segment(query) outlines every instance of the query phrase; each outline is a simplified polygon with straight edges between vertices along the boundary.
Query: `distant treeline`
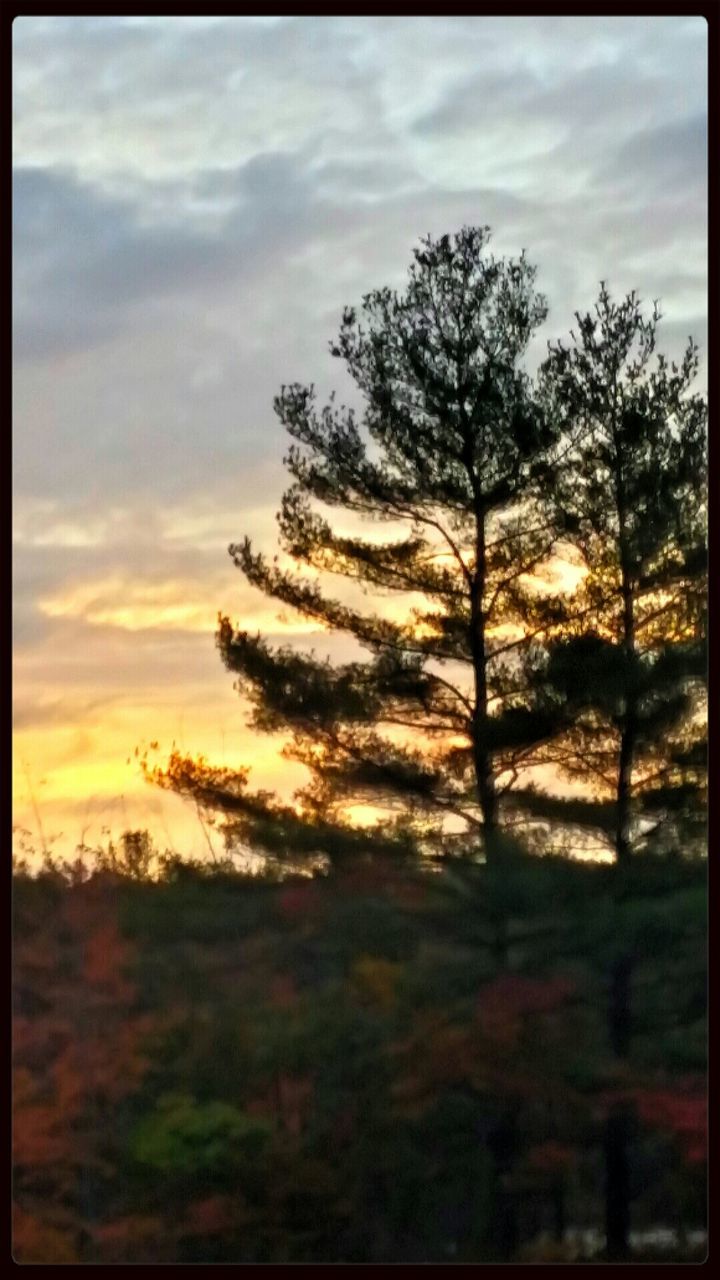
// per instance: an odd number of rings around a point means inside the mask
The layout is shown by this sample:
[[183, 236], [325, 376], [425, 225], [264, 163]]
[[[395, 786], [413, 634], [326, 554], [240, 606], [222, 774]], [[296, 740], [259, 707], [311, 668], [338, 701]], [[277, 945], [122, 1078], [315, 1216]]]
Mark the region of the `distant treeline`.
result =
[[[628, 873], [619, 902], [614, 867], [518, 856], [499, 873], [470, 864], [412, 867], [364, 858], [326, 875], [244, 876], [226, 869], [166, 861], [159, 879], [149, 880], [137, 865], [69, 876], [52, 869], [14, 877], [14, 1256], [21, 1262], [403, 1262], [575, 1259], [580, 1228], [604, 1235], [607, 1118], [621, 1106], [629, 1119], [633, 1227], [670, 1227], [678, 1243], [657, 1256], [675, 1260], [693, 1255], [685, 1237], [705, 1226], [705, 870], [701, 863], [648, 858]], [[619, 1064], [605, 1033], [610, 977], [617, 954], [633, 954], [631, 1048]]]

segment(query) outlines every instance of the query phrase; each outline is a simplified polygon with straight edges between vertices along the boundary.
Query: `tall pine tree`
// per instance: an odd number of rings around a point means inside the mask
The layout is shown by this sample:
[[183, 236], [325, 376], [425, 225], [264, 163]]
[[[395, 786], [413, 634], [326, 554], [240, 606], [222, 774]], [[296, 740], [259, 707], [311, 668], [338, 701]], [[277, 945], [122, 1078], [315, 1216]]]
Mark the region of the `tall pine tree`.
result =
[[[404, 293], [381, 289], [366, 295], [358, 312], [347, 308], [332, 354], [343, 360], [363, 400], [359, 410], [334, 402], [318, 407], [313, 386], [285, 386], [274, 404], [293, 442], [285, 461], [293, 482], [283, 498], [279, 521], [283, 550], [304, 576], [257, 552], [247, 538], [229, 550], [250, 583], [328, 629], [346, 633], [369, 652], [369, 659], [339, 665], [265, 642], [221, 618], [218, 639], [222, 657], [251, 706], [254, 728], [293, 735], [284, 751], [309, 769], [312, 780], [289, 805], [247, 789], [247, 776], [176, 755], [154, 779], [227, 814], [229, 835], [276, 851], [341, 853], [349, 849], [471, 849], [490, 860], [506, 846], [501, 826], [503, 803], [535, 745], [553, 730], [547, 711], [530, 708], [521, 655], [544, 630], [561, 620], [552, 598], [540, 599], [528, 580], [553, 551], [554, 533], [538, 499], [549, 473], [555, 433], [538, 404], [522, 362], [530, 339], [547, 314], [545, 300], [534, 289], [535, 270], [524, 260], [497, 259], [488, 253], [488, 228], [465, 228], [453, 237], [426, 238], [415, 251]], [[394, 613], [364, 611], [323, 591], [320, 578], [329, 572], [359, 584], [374, 595], [397, 594], [402, 602]], [[393, 537], [379, 538], [333, 527], [327, 513], [331, 509], [394, 526]], [[358, 803], [373, 804], [385, 816], [368, 832], [347, 821], [347, 807]]]
[[[566, 727], [546, 754], [569, 775], [583, 781], [595, 793], [593, 802], [566, 807], [578, 821], [609, 838], [618, 863], [625, 863], [633, 851], [704, 849], [706, 649], [706, 401], [691, 389], [698, 367], [697, 349], [691, 340], [679, 364], [655, 352], [658, 309], [646, 317], [634, 292], [616, 303], [603, 284], [594, 312], [578, 316], [571, 343], [553, 345], [541, 372], [545, 406], [564, 438], [551, 492], [558, 532], [584, 571], [561, 634], [557, 635], [537, 670], [538, 705], [555, 708]], [[564, 808], [535, 799], [536, 810], [558, 818]]]
[[[698, 351], [691, 339], [679, 364], [655, 354], [658, 308], [646, 317], [634, 292], [616, 303], [603, 284], [593, 313], [578, 315], [571, 345], [555, 344], [541, 372], [545, 406], [562, 433], [563, 444], [551, 491], [558, 531], [575, 550], [585, 572], [562, 633], [551, 643], [537, 671], [539, 706], [557, 708], [558, 733], [547, 755], [569, 775], [584, 781], [595, 795], [587, 802], [552, 801], [540, 796], [524, 796], [550, 818], [569, 817], [608, 839], [615, 856], [616, 937], [608, 969], [607, 1033], [620, 1081], [628, 1069], [635, 1029], [633, 978], [644, 957], [642, 904], [630, 859], [639, 853], [682, 854], [704, 852], [706, 648], [706, 401], [691, 390], [698, 368]], [[608, 1113], [605, 1130], [605, 1222], [608, 1258], [615, 1260], [629, 1256], [633, 1115], [622, 1095]]]

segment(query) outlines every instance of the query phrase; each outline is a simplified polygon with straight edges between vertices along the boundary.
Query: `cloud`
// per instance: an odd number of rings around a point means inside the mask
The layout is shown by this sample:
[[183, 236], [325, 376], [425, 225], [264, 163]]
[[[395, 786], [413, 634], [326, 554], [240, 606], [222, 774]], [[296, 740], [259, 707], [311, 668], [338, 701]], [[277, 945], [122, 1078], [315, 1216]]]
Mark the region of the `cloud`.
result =
[[[110, 181], [120, 169], [142, 181], [148, 172], [159, 178], [186, 174], [206, 165], [210, 156], [221, 167], [234, 167], [263, 150], [297, 149], [310, 131], [326, 130], [331, 119], [350, 127], [368, 123], [366, 89], [370, 73], [357, 67], [352, 23], [327, 24], [326, 20], [288, 19], [270, 25], [241, 18], [188, 22], [177, 18], [139, 24], [111, 18], [95, 21], [62, 19], [49, 25], [33, 19], [16, 24], [16, 130], [24, 153], [36, 164], [54, 163], [71, 130], [77, 159], [86, 171]], [[38, 101], [36, 68], [43, 65], [42, 99]]]
[[617, 148], [611, 163], [605, 171], [605, 176], [611, 177], [625, 189], [632, 191], [638, 204], [646, 204], [654, 198], [689, 194], [704, 203], [706, 198], [708, 159], [707, 134], [707, 118], [705, 114], [696, 114], [691, 116], [634, 132]]
[[[251, 599], [225, 550], [247, 531], [265, 550], [273, 547], [286, 441], [271, 406], [281, 382], [315, 381], [321, 398], [335, 387], [344, 399], [354, 394], [347, 375], [327, 353], [343, 307], [376, 286], [402, 287], [412, 246], [423, 233], [441, 234], [467, 223], [490, 223], [497, 254], [527, 252], [550, 303], [550, 317], [528, 353], [531, 366], [543, 357], [548, 339], [568, 332], [575, 309], [591, 308], [603, 277], [616, 295], [632, 288], [663, 303], [660, 348], [677, 356], [689, 332], [705, 342], [707, 216], [706, 23], [692, 17], [448, 17], [239, 18], [19, 17], [13, 26], [14, 571], [15, 695], [39, 760], [66, 712], [90, 733], [89, 721], [109, 724], [131, 702], [151, 720], [153, 707], [175, 704], [206, 727], [204, 704], [237, 715], [237, 702], [209, 637], [218, 608], [273, 630], [272, 608]], [[80, 742], [66, 735], [57, 751], [82, 755]]]
[[[124, 574], [79, 583], [76, 587], [64, 587], [58, 592], [37, 601], [40, 612], [51, 618], [77, 618], [92, 626], [115, 628], [131, 632], [153, 630], [191, 632], [213, 635], [216, 629], [220, 592], [216, 574], [209, 580], [191, 579], [141, 578]], [[295, 619], [283, 621], [280, 609], [245, 588], [236, 608], [243, 626], [270, 636], [313, 634], [319, 629], [316, 623]]]
[[269, 261], [276, 261], [307, 228], [314, 199], [308, 178], [302, 178], [292, 156], [255, 156], [233, 174], [202, 173], [183, 194], [187, 205], [195, 187], [209, 203], [231, 196], [229, 207], [213, 228], [194, 228], [192, 217], [183, 216], [183, 203], [178, 192], [176, 207], [150, 219], [141, 201], [110, 197], [67, 172], [18, 167], [15, 172], [13, 194], [16, 313], [13, 321], [16, 359], [41, 357], [107, 341], [133, 321], [136, 306], [149, 299], [156, 306], [170, 295], [181, 295], [185, 302], [242, 276], [248, 281]]
[[61, 694], [17, 699], [13, 708], [13, 729], [15, 733], [52, 727], [70, 727], [74, 729], [84, 723], [98, 721], [118, 699], [118, 694], [114, 698], [106, 697], [77, 699]]

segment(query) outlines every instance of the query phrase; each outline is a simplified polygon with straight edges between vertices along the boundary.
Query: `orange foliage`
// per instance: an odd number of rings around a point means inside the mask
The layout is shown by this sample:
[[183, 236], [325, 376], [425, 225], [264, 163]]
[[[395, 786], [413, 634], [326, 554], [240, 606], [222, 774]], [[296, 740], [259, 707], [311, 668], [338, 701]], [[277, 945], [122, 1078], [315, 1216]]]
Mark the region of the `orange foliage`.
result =
[[385, 1010], [390, 1010], [396, 1002], [396, 987], [402, 966], [378, 956], [361, 955], [353, 966], [352, 973], [353, 985], [359, 994]]
[[277, 1008], [291, 1008], [297, 1004], [298, 998], [297, 985], [291, 975], [281, 973], [274, 976], [270, 984], [269, 996], [271, 1005]]
[[537, 979], [515, 974], [505, 974], [484, 985], [478, 1001], [476, 1015], [482, 1031], [487, 1038], [508, 1049], [516, 1046], [521, 1034], [525, 1018], [534, 1015], [551, 1013], [562, 1005], [574, 992], [573, 984], [564, 978]]
[[130, 947], [120, 933], [116, 921], [112, 919], [101, 923], [90, 935], [85, 945], [83, 976], [87, 983], [108, 998], [123, 1002], [131, 1000], [134, 994], [134, 988], [123, 975], [123, 968], [127, 965], [130, 955]]
[[213, 1195], [191, 1204], [187, 1211], [186, 1220], [182, 1228], [182, 1234], [202, 1236], [216, 1234], [232, 1230], [243, 1216], [244, 1205], [240, 1198], [223, 1195]]
[[298, 1076], [282, 1073], [277, 1077], [277, 1090], [280, 1114], [287, 1131], [298, 1137], [302, 1131], [307, 1113], [309, 1103], [313, 1094], [313, 1080], [308, 1076]]
[[571, 1147], [550, 1139], [529, 1148], [526, 1157], [526, 1163], [528, 1168], [539, 1173], [554, 1174], [564, 1173], [576, 1164], [577, 1154]]
[[279, 1120], [285, 1132], [297, 1138], [302, 1133], [314, 1090], [313, 1079], [307, 1075], [301, 1076], [278, 1071], [268, 1091], [247, 1104], [248, 1114]]
[[16, 1262], [24, 1264], [43, 1263], [75, 1263], [80, 1261], [75, 1243], [75, 1233], [71, 1228], [53, 1225], [45, 1216], [40, 1217], [14, 1204], [12, 1215], [13, 1258]]
[[290, 885], [281, 892], [278, 899], [278, 909], [282, 917], [290, 922], [304, 917], [310, 919], [317, 915], [321, 904], [320, 896], [317, 887], [311, 883]]
[[165, 1226], [161, 1218], [148, 1215], [131, 1214], [97, 1226], [93, 1234], [94, 1240], [103, 1263], [119, 1263], [137, 1260], [148, 1260], [148, 1254], [165, 1234]]
[[83, 1233], [88, 1240], [96, 1231], [72, 1205], [82, 1203], [77, 1189], [79, 1174], [112, 1172], [101, 1152], [112, 1126], [114, 1106], [137, 1087], [148, 1065], [142, 1044], [154, 1020], [134, 1011], [135, 989], [125, 972], [133, 953], [119, 931], [114, 900], [91, 884], [66, 891], [57, 911], [45, 918], [16, 947], [14, 980], [18, 998], [41, 1010], [33, 1015], [18, 1013], [14, 1023], [14, 1074], [13, 1129], [14, 1187], [17, 1204], [15, 1248], [18, 1261], [70, 1261], [71, 1241]]
[[436, 1094], [438, 1088], [470, 1081], [479, 1085], [481, 1072], [473, 1036], [469, 1028], [448, 1022], [442, 1015], [425, 1014], [417, 1019], [415, 1034], [407, 1040], [394, 1045], [395, 1053], [405, 1059], [405, 1068], [392, 1087], [393, 1096], [412, 1111]]

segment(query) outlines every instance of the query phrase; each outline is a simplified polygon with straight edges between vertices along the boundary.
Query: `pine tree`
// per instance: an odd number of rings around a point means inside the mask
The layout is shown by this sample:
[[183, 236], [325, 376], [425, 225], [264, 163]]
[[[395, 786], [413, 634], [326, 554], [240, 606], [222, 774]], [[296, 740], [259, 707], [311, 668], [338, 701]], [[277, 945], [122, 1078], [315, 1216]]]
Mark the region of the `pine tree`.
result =
[[[594, 312], [577, 316], [578, 332], [570, 346], [554, 345], [541, 372], [545, 404], [563, 434], [562, 462], [553, 473], [552, 497], [558, 530], [577, 555], [585, 572], [561, 636], [554, 638], [536, 672], [539, 706], [555, 705], [561, 729], [547, 754], [565, 773], [588, 784], [595, 795], [590, 801], [550, 801], [539, 795], [523, 797], [548, 817], [570, 819], [608, 839], [614, 851], [617, 944], [608, 969], [607, 1034], [620, 1074], [628, 1068], [634, 1031], [633, 978], [643, 954], [634, 929], [623, 926], [624, 915], [639, 887], [631, 871], [632, 854], [697, 852], [704, 849], [706, 648], [706, 402], [690, 390], [698, 369], [697, 346], [690, 340], [680, 364], [654, 354], [659, 310], [646, 317], [634, 292], [616, 304], [603, 283]], [[612, 1260], [628, 1256], [632, 1112], [621, 1098], [609, 1111], [605, 1132], [607, 1254]]]
[[[313, 386], [286, 385], [274, 402], [277, 414], [293, 441], [285, 461], [292, 481], [278, 515], [282, 550], [304, 577], [255, 551], [248, 537], [229, 550], [250, 583], [325, 628], [346, 633], [370, 653], [369, 659], [337, 665], [254, 636], [221, 617], [217, 644], [251, 709], [255, 729], [293, 735], [285, 753], [307, 766], [312, 780], [291, 806], [247, 789], [247, 773], [216, 769], [176, 754], [153, 779], [226, 814], [231, 837], [295, 855], [374, 848], [378, 851], [446, 850], [454, 841], [492, 858], [503, 847], [502, 804], [534, 746], [552, 731], [547, 714], [529, 707], [520, 654], [560, 617], [551, 598], [540, 601], [527, 580], [553, 550], [554, 536], [539, 504], [539, 488], [547, 479], [554, 436], [521, 363], [530, 339], [547, 314], [545, 300], [534, 289], [535, 270], [524, 259], [496, 259], [487, 252], [488, 228], [465, 228], [453, 237], [425, 238], [415, 252], [404, 294], [380, 288], [364, 297], [360, 311], [346, 309], [332, 355], [343, 360], [364, 402], [359, 410], [335, 402], [318, 407]], [[396, 593], [404, 603], [393, 613], [359, 611], [352, 603], [323, 593], [320, 577], [337, 574], [376, 596]], [[356, 518], [393, 525], [394, 536], [383, 539], [334, 527], [316, 503]], [[370, 831], [361, 831], [344, 817], [348, 805], [365, 802], [385, 815]]]
[[553, 345], [541, 372], [545, 406], [564, 437], [551, 495], [559, 535], [584, 571], [561, 634], [557, 634], [536, 671], [539, 705], [553, 705], [565, 727], [546, 757], [595, 792], [592, 801], [567, 806], [527, 795], [526, 802], [552, 820], [566, 816], [609, 839], [618, 862], [625, 863], [633, 851], [704, 847], [706, 648], [706, 401], [690, 390], [698, 368], [697, 348], [691, 340], [679, 365], [655, 353], [658, 308], [647, 318], [634, 292], [617, 304], [603, 284], [594, 314], [577, 315], [578, 330], [570, 345]]

